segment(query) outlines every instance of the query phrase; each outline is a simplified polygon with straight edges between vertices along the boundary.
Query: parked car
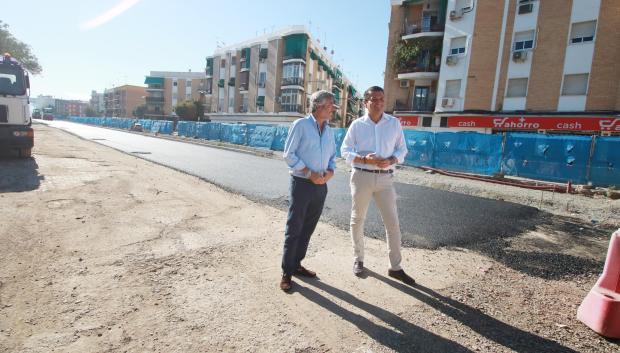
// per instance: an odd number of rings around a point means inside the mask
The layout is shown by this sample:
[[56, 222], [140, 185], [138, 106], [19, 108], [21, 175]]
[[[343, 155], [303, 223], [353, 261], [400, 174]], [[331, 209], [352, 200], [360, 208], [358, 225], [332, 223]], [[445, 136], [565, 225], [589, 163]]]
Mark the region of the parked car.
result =
[[54, 120], [54, 115], [49, 113], [44, 113], [42, 119], [45, 120], [50, 120], [50, 121]]
[[139, 123], [134, 123], [131, 127], [131, 131], [143, 132], [143, 128], [141, 124]]

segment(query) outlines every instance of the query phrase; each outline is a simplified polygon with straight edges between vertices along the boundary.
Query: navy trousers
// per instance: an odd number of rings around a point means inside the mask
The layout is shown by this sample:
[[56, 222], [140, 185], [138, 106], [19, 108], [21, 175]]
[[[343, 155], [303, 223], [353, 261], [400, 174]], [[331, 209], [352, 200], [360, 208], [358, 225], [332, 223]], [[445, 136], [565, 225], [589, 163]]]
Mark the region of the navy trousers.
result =
[[302, 261], [305, 257], [309, 242], [321, 215], [327, 193], [327, 184], [317, 185], [309, 180], [297, 177], [292, 177], [290, 189], [290, 204], [286, 226], [282, 262], [282, 269], [284, 274], [291, 275], [298, 269]]

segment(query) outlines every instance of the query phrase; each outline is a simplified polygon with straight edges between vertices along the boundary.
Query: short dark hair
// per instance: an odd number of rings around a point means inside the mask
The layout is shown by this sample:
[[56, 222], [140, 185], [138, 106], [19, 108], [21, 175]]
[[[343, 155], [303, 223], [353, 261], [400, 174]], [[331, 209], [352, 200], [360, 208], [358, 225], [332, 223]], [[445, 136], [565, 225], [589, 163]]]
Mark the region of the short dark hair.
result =
[[364, 93], [364, 100], [365, 102], [369, 100], [372, 93], [377, 92], [379, 92], [384, 93], [384, 89], [382, 87], [378, 86], [371, 86], [371, 87], [367, 89]]

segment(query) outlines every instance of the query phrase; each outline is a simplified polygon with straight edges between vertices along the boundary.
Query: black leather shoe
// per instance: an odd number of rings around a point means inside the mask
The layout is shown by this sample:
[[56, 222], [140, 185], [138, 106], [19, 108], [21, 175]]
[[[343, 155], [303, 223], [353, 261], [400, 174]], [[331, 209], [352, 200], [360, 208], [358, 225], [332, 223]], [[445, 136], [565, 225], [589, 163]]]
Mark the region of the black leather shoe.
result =
[[353, 273], [357, 276], [361, 275], [364, 269], [363, 262], [361, 261], [355, 261], [353, 267]]
[[316, 277], [316, 272], [309, 270], [302, 266], [300, 266], [295, 272], [295, 274], [296, 276], [309, 277], [311, 278]]
[[405, 271], [401, 269], [396, 271], [392, 270], [388, 270], [388, 275], [391, 277], [399, 280], [406, 284], [411, 286], [415, 284], [415, 280], [404, 272]]
[[283, 274], [280, 283], [280, 289], [286, 292], [290, 290], [292, 286], [291, 275], [287, 275]]

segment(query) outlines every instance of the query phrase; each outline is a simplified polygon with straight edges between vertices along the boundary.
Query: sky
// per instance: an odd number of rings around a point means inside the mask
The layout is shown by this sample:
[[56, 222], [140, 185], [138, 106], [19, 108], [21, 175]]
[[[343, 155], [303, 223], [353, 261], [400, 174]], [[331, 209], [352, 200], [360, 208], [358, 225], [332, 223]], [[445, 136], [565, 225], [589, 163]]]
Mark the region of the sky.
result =
[[205, 56], [211, 56], [220, 44], [231, 45], [291, 25], [305, 25], [315, 37], [334, 52], [333, 60], [360, 91], [372, 85], [383, 85], [390, 11], [390, 0], [253, 0], [220, 1], [212, 0], [37, 0], [6, 1], [2, 6], [1, 21], [9, 25], [9, 31], [19, 40], [29, 45], [43, 68], [42, 74], [31, 77], [31, 97], [51, 95], [57, 98], [89, 100], [92, 89], [101, 92], [106, 88], [125, 84], [142, 85], [150, 71], [205, 71]]

